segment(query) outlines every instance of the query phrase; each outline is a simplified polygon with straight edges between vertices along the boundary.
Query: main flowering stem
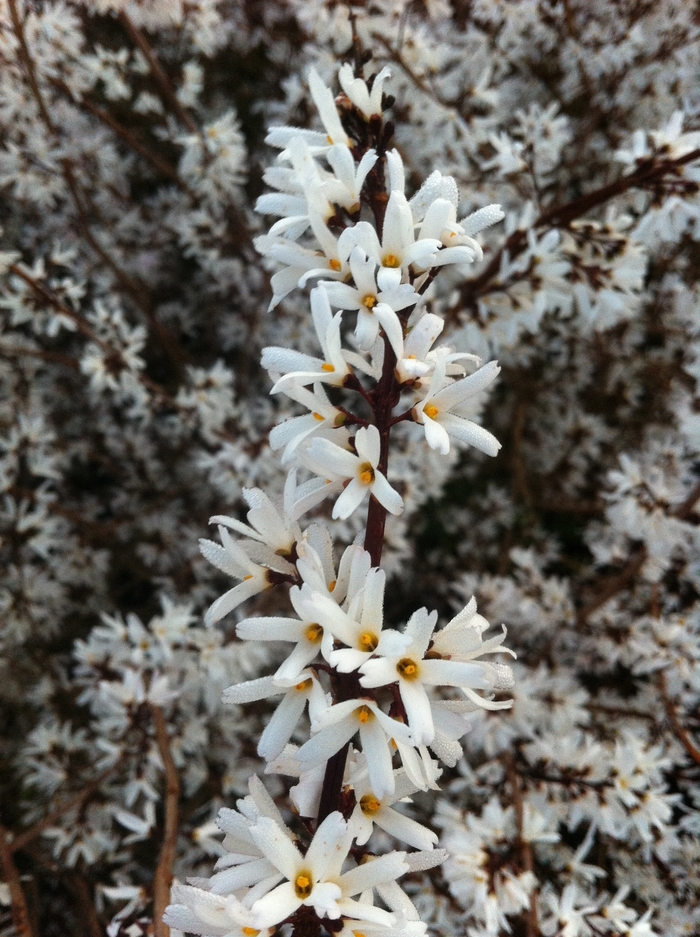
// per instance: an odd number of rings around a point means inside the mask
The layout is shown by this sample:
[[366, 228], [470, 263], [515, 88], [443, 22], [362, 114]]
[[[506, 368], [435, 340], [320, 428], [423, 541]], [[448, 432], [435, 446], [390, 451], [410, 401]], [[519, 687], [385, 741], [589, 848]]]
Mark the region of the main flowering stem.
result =
[[[396, 356], [388, 341], [386, 341], [382, 375], [370, 397], [374, 417], [373, 421], [379, 431], [381, 447], [378, 469], [386, 476], [388, 464], [392, 412], [400, 397], [400, 386], [395, 374]], [[341, 808], [341, 795], [346, 762], [350, 743], [348, 742], [327, 763], [319, 806], [318, 825], [331, 813]], [[380, 565], [383, 547], [387, 509], [371, 494], [369, 502], [364, 544], [364, 549], [369, 553], [373, 568]], [[333, 676], [333, 689], [336, 702], [346, 702], [368, 692], [361, 688], [356, 673], [345, 674], [336, 672]]]

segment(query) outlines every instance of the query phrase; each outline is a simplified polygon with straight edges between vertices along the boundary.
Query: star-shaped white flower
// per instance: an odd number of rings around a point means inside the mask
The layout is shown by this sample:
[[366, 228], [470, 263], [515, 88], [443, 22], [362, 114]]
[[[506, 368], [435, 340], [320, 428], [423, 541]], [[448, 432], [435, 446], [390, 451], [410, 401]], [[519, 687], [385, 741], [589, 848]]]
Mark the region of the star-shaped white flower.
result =
[[428, 613], [424, 607], [413, 614], [406, 625], [405, 633], [412, 640], [401, 656], [376, 657], [366, 662], [359, 670], [363, 675], [360, 680], [362, 686], [372, 689], [397, 682], [415, 745], [428, 745], [434, 740], [435, 732], [429, 697], [425, 686], [451, 686], [477, 688], [486, 688], [488, 684], [481, 665], [469, 662], [458, 662], [442, 659], [432, 659], [426, 655], [437, 619], [437, 612]]
[[[376, 260], [367, 256], [362, 247], [355, 247], [350, 255], [349, 263], [355, 285], [331, 281], [323, 282], [331, 304], [342, 309], [357, 310], [358, 314], [355, 336], [359, 348], [365, 351], [370, 349], [376, 340], [381, 325], [388, 339], [397, 356], [401, 356], [403, 345], [403, 329], [396, 312], [416, 303], [420, 298], [410, 284], [393, 284], [387, 289], [379, 288], [375, 279]], [[341, 234], [339, 246], [344, 239]]]
[[352, 896], [391, 881], [408, 871], [404, 853], [390, 853], [375, 861], [341, 874], [342, 865], [347, 858], [352, 840], [352, 833], [342, 815], [336, 811], [328, 816], [319, 826], [304, 857], [274, 821], [267, 817], [262, 817], [251, 828], [251, 835], [263, 854], [284, 876], [286, 880], [254, 903], [251, 908], [257, 927], [264, 928], [280, 924], [303, 906], [314, 908], [319, 917], [339, 918], [343, 915], [393, 925], [393, 916], [369, 904], [352, 900]]
[[397, 515], [403, 511], [403, 499], [389, 484], [385, 476], [378, 468], [380, 457], [380, 436], [376, 425], [359, 428], [355, 437], [356, 455], [323, 438], [314, 438], [305, 453], [306, 461], [311, 469], [321, 475], [328, 475], [351, 479], [349, 483], [338, 498], [332, 512], [334, 518], [347, 519], [370, 492], [390, 513]]
[[414, 420], [423, 426], [428, 446], [446, 455], [450, 448], [450, 435], [461, 442], [471, 445], [488, 455], [496, 456], [501, 447], [497, 439], [487, 430], [470, 420], [454, 412], [467, 405], [469, 400], [479, 394], [494, 381], [500, 372], [500, 368], [493, 360], [462, 380], [452, 381], [445, 376], [449, 356], [445, 354], [435, 356], [435, 366], [428, 391], [423, 399], [413, 407]]

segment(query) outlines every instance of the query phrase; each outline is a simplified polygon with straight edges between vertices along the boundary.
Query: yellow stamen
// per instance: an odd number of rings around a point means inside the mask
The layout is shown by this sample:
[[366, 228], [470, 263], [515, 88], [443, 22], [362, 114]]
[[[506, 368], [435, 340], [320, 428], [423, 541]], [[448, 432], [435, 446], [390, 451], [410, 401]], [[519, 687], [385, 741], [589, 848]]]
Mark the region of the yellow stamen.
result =
[[296, 894], [298, 898], [305, 899], [309, 897], [313, 889], [313, 880], [310, 872], [302, 871], [296, 878], [294, 884]]
[[392, 254], [387, 254], [383, 259], [382, 266], [392, 268], [397, 268], [401, 266], [401, 261], [397, 256]]
[[241, 928], [243, 934], [247, 937], [258, 937], [260, 931], [250, 927], [245, 926]]
[[298, 691], [306, 691], [311, 687], [313, 679], [309, 678], [297, 684], [295, 687]]
[[324, 420], [325, 418], [320, 414], [316, 412], [312, 413], [314, 419], [320, 422]]
[[337, 583], [337, 580], [333, 580], [329, 583], [328, 588], [328, 592], [333, 592], [336, 587]]
[[331, 145], [333, 145], [333, 141], [330, 135], [327, 135], [326, 139], [328, 144]]
[[334, 258], [329, 260], [329, 266], [332, 270], [337, 272], [342, 269], [342, 265], [340, 261]]
[[381, 808], [381, 803], [373, 794], [363, 795], [360, 801], [360, 806], [363, 813], [368, 816], [376, 814]]
[[359, 480], [365, 485], [369, 485], [373, 483], [375, 478], [374, 470], [370, 463], [366, 462], [361, 464], [359, 468]]
[[360, 651], [369, 652], [373, 652], [379, 643], [377, 635], [372, 632], [367, 631], [362, 633], [359, 637], [358, 643]]
[[361, 302], [363, 306], [370, 310], [377, 304], [377, 297], [373, 295], [369, 294], [363, 298]]
[[409, 658], [403, 658], [397, 663], [396, 668], [397, 672], [403, 677], [408, 680], [415, 680], [418, 676], [418, 666], [416, 662]]
[[243, 579], [243, 581], [248, 581], [254, 578], [252, 573], [251, 575], [246, 575]]
[[358, 720], [363, 724], [368, 723], [372, 719], [374, 715], [369, 707], [365, 706], [361, 706], [356, 712]]
[[367, 936], [363, 933], [359, 931], [352, 931], [352, 933], [354, 936], [355, 937], [365, 937]]
[[439, 412], [437, 407], [431, 404], [424, 407], [424, 412], [429, 418], [434, 419]]
[[334, 372], [335, 370], [334, 366], [328, 363], [324, 363], [321, 367], [321, 370], [328, 373]]
[[323, 636], [323, 627], [316, 623], [310, 624], [305, 633], [307, 640], [312, 643], [319, 643]]

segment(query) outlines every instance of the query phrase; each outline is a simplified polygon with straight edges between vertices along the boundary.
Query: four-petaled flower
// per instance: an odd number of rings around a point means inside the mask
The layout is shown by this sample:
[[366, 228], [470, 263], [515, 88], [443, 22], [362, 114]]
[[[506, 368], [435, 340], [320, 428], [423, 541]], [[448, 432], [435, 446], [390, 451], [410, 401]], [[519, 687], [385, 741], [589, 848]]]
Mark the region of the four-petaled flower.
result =
[[333, 517], [344, 519], [350, 516], [370, 492], [390, 513], [397, 515], [403, 511], [403, 499], [389, 484], [385, 476], [378, 468], [381, 452], [380, 434], [375, 425], [359, 428], [355, 437], [356, 455], [324, 438], [314, 438], [305, 453], [308, 463], [321, 474], [328, 474], [351, 480], [338, 498], [333, 509]]

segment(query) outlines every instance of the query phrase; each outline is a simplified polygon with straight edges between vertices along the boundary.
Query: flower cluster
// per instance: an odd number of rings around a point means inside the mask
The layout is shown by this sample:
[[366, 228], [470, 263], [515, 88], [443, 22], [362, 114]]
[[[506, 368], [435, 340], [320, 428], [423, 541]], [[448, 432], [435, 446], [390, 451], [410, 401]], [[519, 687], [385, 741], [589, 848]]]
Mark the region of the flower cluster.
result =
[[112, 937], [269, 932], [375, 937], [430, 933], [535, 937], [686, 937], [700, 931], [700, 720], [699, 452], [700, 30], [692, 3], [582, 0], [340, 4], [332, 0], [0, 0], [0, 739], [0, 931], [26, 934], [106, 932]]
[[[380, 566], [385, 515], [403, 512], [403, 498], [387, 479], [391, 429], [402, 421], [421, 427], [428, 446], [447, 455], [453, 438], [494, 456], [501, 447], [493, 435], [469, 418], [474, 401], [499, 375], [495, 362], [466, 373], [479, 359], [435, 343], [444, 322], [423, 308], [423, 289], [444, 265], [472, 263], [482, 251], [472, 234], [503, 216], [495, 204], [458, 222], [456, 185], [450, 177], [431, 177], [409, 203], [405, 195], [404, 165], [383, 120], [381, 86], [390, 74], [384, 69], [369, 86], [345, 64], [338, 76], [349, 101], [343, 113], [313, 69], [308, 81], [325, 133], [274, 128], [267, 139], [283, 151], [267, 179], [285, 194], [261, 197], [257, 209], [281, 217], [257, 243], [262, 253], [288, 265], [273, 276], [274, 306], [292, 289], [317, 279], [309, 300], [320, 356], [278, 346], [264, 348], [261, 361], [273, 380], [272, 394], [284, 394], [308, 411], [276, 426], [269, 437], [288, 469], [283, 502], [277, 506], [259, 487], [246, 490], [247, 522], [216, 515], [221, 544], [203, 539], [201, 551], [218, 569], [241, 581], [211, 604], [206, 621], [212, 626], [262, 590], [286, 584], [295, 618], [267, 616], [239, 619], [235, 634], [244, 641], [277, 642], [292, 648], [274, 673], [228, 687], [223, 701], [239, 705], [281, 696], [256, 746], [269, 768], [299, 777], [290, 794], [300, 817], [309, 819], [314, 838], [300, 845], [256, 785], [259, 798], [236, 814], [224, 811], [218, 820], [233, 856], [219, 860], [220, 870], [206, 883], [179, 888], [165, 918], [172, 926], [205, 934], [268, 929], [290, 920], [299, 929], [308, 914], [379, 933], [421, 933], [416, 910], [395, 882], [417, 860], [424, 869], [441, 862], [434, 832], [391, 808], [407, 794], [436, 787], [442, 764], [454, 766], [463, 753], [459, 741], [469, 727], [464, 715], [480, 707], [495, 711], [511, 704], [493, 697], [514, 684], [509, 666], [480, 659], [504, 651], [505, 633], [483, 640], [488, 625], [472, 601], [440, 629], [437, 614], [421, 607], [400, 629], [385, 626], [385, 572]], [[345, 521], [369, 498], [364, 544], [347, 546], [335, 568], [331, 532], [321, 521], [301, 529], [300, 518], [330, 494], [337, 495], [331, 516]], [[364, 850], [375, 828], [433, 855], [419, 860], [396, 850], [376, 858]], [[292, 744], [307, 708], [311, 736], [300, 746]], [[375, 892], [388, 909], [374, 908]]]

